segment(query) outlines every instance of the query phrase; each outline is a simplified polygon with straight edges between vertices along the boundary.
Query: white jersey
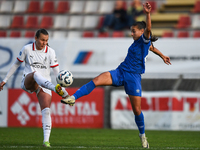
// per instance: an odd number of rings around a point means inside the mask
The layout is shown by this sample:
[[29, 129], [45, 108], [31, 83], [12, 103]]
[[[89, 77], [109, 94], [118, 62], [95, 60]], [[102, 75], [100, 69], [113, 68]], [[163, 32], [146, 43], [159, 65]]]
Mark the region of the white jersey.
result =
[[30, 73], [36, 71], [40, 73], [43, 77], [50, 81], [51, 81], [50, 73], [50, 69], [51, 67], [55, 67], [59, 65], [55, 54], [55, 51], [51, 48], [47, 46], [42, 50], [37, 50], [35, 44], [36, 43], [32, 43], [32, 44], [25, 45], [20, 52], [18, 58], [17, 56], [18, 61], [23, 62], [25, 62], [25, 68], [23, 73], [25, 77], [28, 73]]

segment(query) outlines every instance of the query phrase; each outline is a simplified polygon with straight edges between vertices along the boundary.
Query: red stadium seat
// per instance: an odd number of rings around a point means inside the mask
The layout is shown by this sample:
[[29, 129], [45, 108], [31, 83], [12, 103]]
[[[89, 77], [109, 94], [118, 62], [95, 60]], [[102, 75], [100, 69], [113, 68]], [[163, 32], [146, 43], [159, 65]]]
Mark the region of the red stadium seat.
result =
[[24, 20], [23, 16], [14, 16], [11, 26], [11, 28], [23, 28], [24, 26]]
[[188, 31], [179, 31], [177, 37], [180, 38], [188, 38], [190, 36]]
[[112, 36], [113, 38], [124, 37], [125, 37], [125, 35], [123, 31], [113, 31]]
[[84, 31], [82, 37], [83, 37], [87, 38], [85, 37], [91, 38], [89, 37], [94, 37], [94, 32], [90, 31]]
[[30, 1], [27, 11], [29, 13], [40, 13], [40, 1]]
[[48, 29], [52, 27], [53, 25], [53, 18], [50, 16], [44, 16], [41, 21], [40, 28], [44, 28]]
[[109, 33], [107, 32], [99, 32], [98, 35], [99, 38], [102, 38], [109, 37]]
[[67, 13], [69, 10], [69, 3], [66, 1], [59, 1], [58, 4], [56, 11], [56, 13]]
[[104, 16], [100, 16], [99, 19], [97, 27], [97, 29], [100, 29], [102, 27], [104, 20]]
[[54, 13], [54, 1], [44, 1], [44, 4], [42, 9], [42, 13]]
[[200, 31], [194, 31], [193, 36], [193, 38], [200, 38]]
[[166, 38], [169, 37], [174, 37], [174, 33], [171, 31], [167, 31], [163, 33], [162, 37]]
[[199, 13], [200, 11], [200, 1], [199, 0], [197, 1], [196, 2], [194, 6], [193, 12], [195, 13]]
[[148, 1], [151, 6], [151, 12], [155, 12], [157, 9], [157, 5], [156, 1]]
[[0, 37], [7, 37], [7, 32], [5, 31], [0, 31]]
[[11, 31], [10, 36], [10, 37], [14, 38], [21, 37], [21, 32], [19, 31]]
[[178, 23], [176, 27], [179, 28], [186, 28], [190, 27], [191, 23], [190, 17], [188, 16], [180, 16]]
[[38, 28], [38, 17], [36, 16], [29, 16], [27, 19], [27, 21], [25, 25], [25, 28], [35, 29]]
[[34, 38], [35, 36], [35, 32], [33, 31], [26, 31], [24, 37], [29, 38]]

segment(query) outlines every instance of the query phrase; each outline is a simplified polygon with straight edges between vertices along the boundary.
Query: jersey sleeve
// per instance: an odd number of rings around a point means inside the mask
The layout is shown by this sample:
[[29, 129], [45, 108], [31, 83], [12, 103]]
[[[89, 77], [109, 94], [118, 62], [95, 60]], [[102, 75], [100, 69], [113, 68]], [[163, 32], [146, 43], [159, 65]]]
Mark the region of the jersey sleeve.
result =
[[142, 39], [144, 43], [148, 44], [150, 41], [150, 37], [148, 40], [144, 35], [143, 33], [142, 35]]
[[25, 46], [24, 46], [19, 53], [18, 58], [17, 56], [18, 61], [23, 62], [25, 59], [26, 55], [26, 51]]
[[56, 55], [54, 50], [52, 50], [50, 57], [50, 67], [52, 68], [58, 66], [59, 66]]

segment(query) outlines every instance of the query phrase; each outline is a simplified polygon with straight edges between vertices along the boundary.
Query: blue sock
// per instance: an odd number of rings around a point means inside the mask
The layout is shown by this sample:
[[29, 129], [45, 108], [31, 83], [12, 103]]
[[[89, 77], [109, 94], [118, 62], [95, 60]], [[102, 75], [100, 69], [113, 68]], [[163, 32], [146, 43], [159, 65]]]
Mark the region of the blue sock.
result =
[[138, 127], [140, 134], [144, 134], [145, 132], [144, 118], [142, 111], [141, 114], [138, 116], [135, 115], [135, 121]]
[[73, 94], [73, 95], [75, 98], [76, 99], [77, 99], [83, 96], [87, 95], [91, 92], [92, 92], [95, 87], [96, 87], [93, 81], [90, 81], [90, 82], [84, 85]]

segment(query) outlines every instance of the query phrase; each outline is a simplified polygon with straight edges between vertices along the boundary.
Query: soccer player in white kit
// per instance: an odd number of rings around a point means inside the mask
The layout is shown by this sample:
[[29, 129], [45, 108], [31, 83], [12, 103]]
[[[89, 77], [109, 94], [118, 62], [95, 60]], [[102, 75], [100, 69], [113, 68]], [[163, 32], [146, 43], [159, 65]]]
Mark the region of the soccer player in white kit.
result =
[[67, 91], [58, 84], [56, 86], [51, 83], [50, 70], [50, 68], [52, 68], [55, 76], [59, 73], [59, 65], [54, 50], [48, 46], [48, 41], [49, 37], [48, 32], [44, 29], [39, 29], [36, 33], [35, 38], [35, 42], [31, 44], [25, 45], [21, 50], [17, 58], [17, 59], [10, 68], [6, 76], [2, 82], [0, 84], [0, 91], [3, 90], [3, 86], [4, 86], [11, 75], [15, 72], [22, 62], [25, 62], [25, 68], [23, 72], [22, 80], [21, 84], [21, 88], [26, 91], [30, 93], [31, 93], [35, 92], [37, 96], [41, 109], [42, 115], [42, 120], [44, 137], [43, 146], [46, 147], [50, 147], [49, 139], [51, 130], [51, 124], [50, 107], [52, 96], [51, 90], [55, 92], [64, 98], [68, 96], [68, 95]]

